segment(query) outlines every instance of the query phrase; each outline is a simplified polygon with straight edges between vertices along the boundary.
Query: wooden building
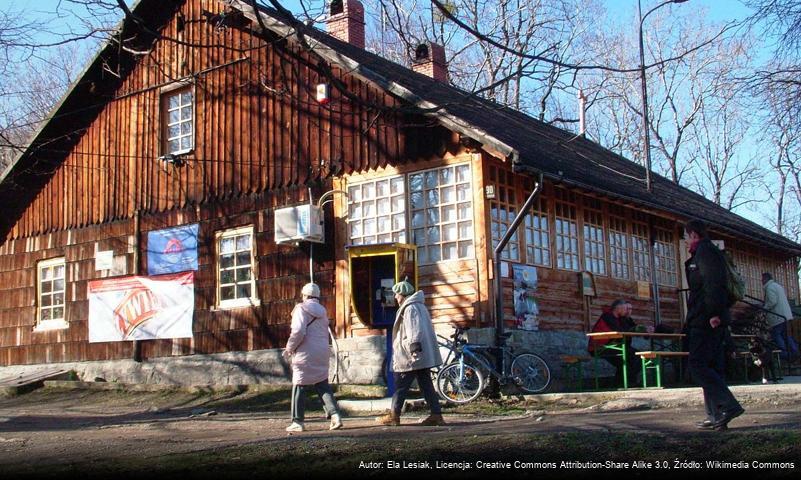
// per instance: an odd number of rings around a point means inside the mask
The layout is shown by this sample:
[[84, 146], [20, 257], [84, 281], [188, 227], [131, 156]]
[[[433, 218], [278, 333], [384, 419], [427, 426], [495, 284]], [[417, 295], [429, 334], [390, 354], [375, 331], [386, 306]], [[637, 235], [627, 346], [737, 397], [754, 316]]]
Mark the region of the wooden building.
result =
[[[651, 193], [645, 190], [643, 168], [590, 141], [449, 86], [443, 49], [433, 44], [419, 47], [412, 71], [364, 50], [363, 8], [356, 0], [333, 0], [328, 35], [266, 8], [255, 13], [248, 1], [186, 0], [140, 0], [121, 24], [120, 33], [99, 52], [26, 149], [0, 177], [0, 366], [17, 366], [141, 358], [145, 360], [231, 352], [252, 352], [281, 348], [287, 339], [289, 315], [312, 268], [338, 337], [356, 342], [385, 334], [364, 315], [357, 315], [359, 301], [370, 307], [379, 299], [356, 285], [366, 277], [354, 275], [353, 246], [395, 243], [416, 246], [417, 281], [439, 326], [452, 321], [481, 328], [495, 325], [492, 250], [542, 174], [544, 190], [503, 256], [504, 307], [509, 327], [515, 324], [512, 298], [514, 265], [529, 265], [537, 271], [538, 330], [529, 332], [554, 355], [583, 348], [586, 328], [602, 307], [621, 295], [635, 302], [635, 321], [653, 322], [655, 306], [650, 283], [654, 274], [659, 283], [659, 320], [679, 326], [683, 313], [681, 223], [694, 216], [709, 222], [717, 239], [723, 240], [748, 279], [749, 294], [761, 298], [760, 272], [771, 271], [797, 303], [799, 245], [656, 175]], [[193, 338], [89, 343], [87, 283], [103, 277], [146, 274], [149, 231], [187, 224], [199, 225]], [[334, 196], [333, 208], [324, 207], [326, 244], [275, 244], [275, 209], [314, 202], [331, 189], [349, 193]], [[224, 241], [236, 241], [236, 277], [228, 277]], [[113, 267], [96, 270], [96, 258], [99, 251], [113, 251]], [[583, 271], [592, 273], [595, 295], [584, 297], [581, 282]]]

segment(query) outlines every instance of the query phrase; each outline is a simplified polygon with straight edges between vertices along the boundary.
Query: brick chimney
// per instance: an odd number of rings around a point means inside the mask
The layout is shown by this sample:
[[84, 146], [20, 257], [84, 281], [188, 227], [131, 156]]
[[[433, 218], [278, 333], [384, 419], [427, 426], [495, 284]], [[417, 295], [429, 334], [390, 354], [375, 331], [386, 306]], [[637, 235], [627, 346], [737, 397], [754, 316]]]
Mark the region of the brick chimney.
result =
[[328, 33], [334, 37], [355, 46], [363, 49], [365, 46], [365, 35], [364, 6], [357, 0], [331, 0], [329, 7], [329, 15], [326, 21], [327, 29]]
[[436, 80], [443, 82], [448, 82], [448, 74], [444, 47], [435, 43], [427, 42], [418, 45], [415, 50], [412, 65], [414, 71], [428, 76]]

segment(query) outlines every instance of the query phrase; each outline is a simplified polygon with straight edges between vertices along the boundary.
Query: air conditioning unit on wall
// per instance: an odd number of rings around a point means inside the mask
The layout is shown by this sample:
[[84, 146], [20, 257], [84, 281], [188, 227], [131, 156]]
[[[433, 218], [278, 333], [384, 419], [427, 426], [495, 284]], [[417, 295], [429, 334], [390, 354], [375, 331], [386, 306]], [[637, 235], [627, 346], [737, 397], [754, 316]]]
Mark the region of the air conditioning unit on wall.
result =
[[288, 243], [296, 243], [302, 241], [307, 241], [319, 243], [324, 243], [324, 231], [323, 218], [320, 209], [313, 205], [305, 204], [291, 207], [279, 208], [274, 211], [275, 239], [275, 244]]

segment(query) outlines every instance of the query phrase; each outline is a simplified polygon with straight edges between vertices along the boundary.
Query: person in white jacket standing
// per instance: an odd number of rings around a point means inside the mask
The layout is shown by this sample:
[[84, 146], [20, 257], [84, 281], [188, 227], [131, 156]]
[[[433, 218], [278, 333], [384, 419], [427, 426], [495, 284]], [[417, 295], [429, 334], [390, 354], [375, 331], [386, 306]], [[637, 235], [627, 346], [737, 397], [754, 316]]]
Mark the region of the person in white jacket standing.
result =
[[767, 318], [768, 325], [773, 340], [776, 345], [781, 351], [780, 355], [784, 361], [793, 362], [799, 360], [799, 348], [792, 336], [788, 335], [788, 320], [792, 319], [793, 315], [784, 288], [772, 278], [772, 274], [766, 272], [762, 274], [762, 278], [764, 293], [764, 303], [763, 308], [768, 311]]
[[379, 424], [390, 426], [400, 426], [400, 414], [412, 382], [416, 379], [422, 391], [431, 413], [427, 418], [420, 422], [421, 425], [432, 426], [445, 425], [438, 399], [431, 377], [430, 369], [441, 364], [442, 360], [437, 342], [430, 315], [424, 304], [424, 294], [422, 290], [415, 292], [414, 287], [406, 280], [393, 285], [395, 299], [399, 305], [392, 331], [392, 367], [396, 389], [393, 396], [390, 411], [376, 419]]
[[305, 387], [313, 385], [322, 402], [327, 415], [331, 419], [330, 430], [342, 428], [341, 416], [329, 382], [329, 353], [328, 332], [329, 322], [326, 310], [319, 302], [320, 290], [317, 284], [307, 283], [301, 290], [302, 302], [296, 305], [292, 312], [291, 331], [283, 356], [291, 365], [293, 386], [292, 390], [291, 409], [292, 423], [286, 428], [286, 432], [299, 432], [304, 431]]

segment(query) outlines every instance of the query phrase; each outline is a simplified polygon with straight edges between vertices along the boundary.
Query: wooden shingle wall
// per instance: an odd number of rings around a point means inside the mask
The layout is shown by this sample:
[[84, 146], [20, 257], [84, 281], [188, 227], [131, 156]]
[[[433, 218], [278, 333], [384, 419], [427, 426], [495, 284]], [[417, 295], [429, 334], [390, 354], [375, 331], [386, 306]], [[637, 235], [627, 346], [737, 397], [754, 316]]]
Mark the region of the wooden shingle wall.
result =
[[[304, 188], [290, 188], [276, 193], [247, 196], [194, 209], [176, 210], [154, 215], [143, 215], [140, 221], [140, 273], [146, 274], [146, 253], [147, 231], [189, 223], [199, 223], [199, 266], [195, 281], [195, 308], [192, 339], [142, 341], [144, 358], [233, 351], [245, 351], [283, 347], [288, 336], [290, 312], [299, 298], [300, 287], [309, 280], [308, 247], [278, 246], [273, 243], [273, 207], [307, 201], [308, 195]], [[134, 273], [135, 223], [131, 219], [7, 242], [0, 249], [0, 343], [0, 365], [121, 359], [133, 356], [132, 342], [88, 343], [88, 310], [87, 281], [107, 276], [95, 271], [95, 250], [113, 250], [115, 256], [125, 256], [127, 273]], [[253, 224], [256, 244], [256, 290], [261, 305], [227, 310], [216, 310], [216, 265], [214, 241], [216, 231]], [[36, 265], [39, 260], [64, 256], [66, 261], [67, 275], [66, 319], [69, 329], [40, 332], [33, 331], [36, 321]], [[331, 313], [334, 309], [333, 284], [333, 249], [318, 246], [314, 253], [315, 281], [321, 286], [324, 304]]]

